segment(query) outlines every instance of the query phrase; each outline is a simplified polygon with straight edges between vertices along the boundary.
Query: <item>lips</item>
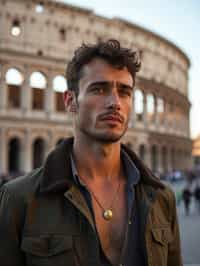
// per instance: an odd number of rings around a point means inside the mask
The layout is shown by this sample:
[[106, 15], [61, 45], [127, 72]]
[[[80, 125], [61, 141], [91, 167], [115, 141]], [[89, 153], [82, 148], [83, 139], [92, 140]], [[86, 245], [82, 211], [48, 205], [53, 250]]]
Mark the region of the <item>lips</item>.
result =
[[106, 114], [102, 116], [101, 115], [101, 120], [105, 120], [113, 122], [118, 122], [123, 123], [124, 119], [123, 118], [120, 114]]

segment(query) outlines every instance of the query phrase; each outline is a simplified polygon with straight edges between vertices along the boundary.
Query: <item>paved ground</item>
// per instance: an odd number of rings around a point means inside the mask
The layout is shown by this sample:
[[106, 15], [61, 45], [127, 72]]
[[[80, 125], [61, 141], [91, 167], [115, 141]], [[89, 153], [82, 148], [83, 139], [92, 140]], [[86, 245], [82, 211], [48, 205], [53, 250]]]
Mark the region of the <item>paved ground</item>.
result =
[[[183, 256], [184, 266], [200, 266], [200, 216], [197, 212], [194, 201], [192, 201], [191, 206], [189, 217], [185, 215], [183, 203], [181, 202], [178, 208], [178, 212], [180, 228], [181, 241], [182, 245], [182, 250]], [[182, 189], [183, 185], [185, 184], [179, 184], [174, 186], [173, 187], [175, 191]]]
[[179, 215], [180, 231], [182, 244], [182, 248], [184, 261], [185, 264], [190, 265], [196, 264], [200, 266], [200, 216], [197, 212], [194, 205], [193, 201], [192, 204], [189, 217], [188, 215], [187, 217], [184, 212], [183, 203], [179, 208]]

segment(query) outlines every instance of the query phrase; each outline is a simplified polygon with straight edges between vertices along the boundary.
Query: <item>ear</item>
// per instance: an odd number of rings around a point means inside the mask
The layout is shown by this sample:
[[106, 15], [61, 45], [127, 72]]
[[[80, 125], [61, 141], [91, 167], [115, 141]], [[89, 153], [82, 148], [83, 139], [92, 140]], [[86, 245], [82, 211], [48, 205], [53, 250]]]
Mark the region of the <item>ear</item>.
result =
[[64, 101], [64, 103], [66, 110], [73, 113], [77, 111], [77, 105], [75, 93], [72, 91], [66, 90], [63, 95]]

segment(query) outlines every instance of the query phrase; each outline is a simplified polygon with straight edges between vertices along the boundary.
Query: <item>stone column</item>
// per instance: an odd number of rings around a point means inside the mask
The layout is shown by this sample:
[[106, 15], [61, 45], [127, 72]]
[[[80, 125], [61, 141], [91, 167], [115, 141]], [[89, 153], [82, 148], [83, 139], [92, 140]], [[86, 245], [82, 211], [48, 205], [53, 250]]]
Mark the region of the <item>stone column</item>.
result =
[[158, 126], [159, 124], [158, 108], [158, 101], [157, 97], [154, 96], [154, 117], [155, 125]]
[[152, 146], [149, 145], [145, 145], [146, 149], [145, 162], [145, 163], [151, 170], [151, 151], [150, 147]]
[[187, 137], [190, 137], [190, 119], [189, 114], [188, 112], [186, 119], [186, 124], [185, 122], [186, 126]]
[[167, 173], [170, 169], [170, 165], [169, 162], [170, 158], [169, 153], [169, 149], [170, 148], [166, 147], [166, 171]]
[[1, 113], [5, 113], [7, 108], [7, 104], [8, 92], [7, 86], [5, 78], [5, 71], [2, 70], [1, 76], [0, 79], [0, 111]]
[[162, 159], [162, 150], [161, 146], [157, 145], [157, 169], [159, 173], [159, 174], [163, 172]]
[[165, 127], [168, 127], [169, 123], [169, 105], [166, 101], [165, 103], [164, 114], [164, 123]]
[[166, 119], [166, 103], [164, 99], [163, 100], [163, 112], [159, 114], [159, 119], [160, 117], [159, 122], [161, 124], [163, 125], [161, 126], [165, 125]]
[[47, 88], [45, 90], [45, 111], [48, 117], [50, 117], [53, 112], [54, 112], [55, 108], [55, 94], [53, 90], [53, 75], [50, 71], [48, 75]]
[[7, 158], [8, 160], [7, 156], [8, 150], [6, 138], [6, 132], [5, 128], [1, 128], [0, 131], [0, 175], [2, 174], [6, 174], [8, 171], [8, 165]]
[[135, 98], [133, 95], [132, 104], [132, 110], [130, 119], [130, 123], [129, 123], [131, 128], [134, 127], [135, 127], [136, 121], [135, 105]]
[[28, 128], [25, 132], [24, 143], [23, 141], [22, 150], [22, 156], [23, 160], [21, 161], [23, 162], [22, 169], [25, 173], [30, 172], [32, 169], [32, 144], [30, 136], [30, 131]]
[[21, 106], [23, 114], [28, 114], [31, 110], [32, 94], [32, 90], [30, 86], [29, 77], [29, 75], [27, 74], [24, 79], [24, 81], [21, 88]]

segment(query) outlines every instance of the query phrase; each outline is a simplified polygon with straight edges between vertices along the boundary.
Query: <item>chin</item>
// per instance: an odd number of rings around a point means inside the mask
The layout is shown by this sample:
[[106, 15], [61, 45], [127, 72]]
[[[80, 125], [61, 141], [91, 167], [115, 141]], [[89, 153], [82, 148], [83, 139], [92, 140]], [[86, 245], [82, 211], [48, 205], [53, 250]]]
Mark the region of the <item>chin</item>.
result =
[[120, 137], [118, 136], [105, 136], [107, 135], [103, 136], [102, 137], [97, 139], [99, 142], [106, 143], [111, 143], [109, 144], [119, 142], [121, 138], [121, 135]]
[[100, 130], [102, 131], [96, 130], [91, 130], [87, 129], [84, 127], [85, 128], [81, 128], [82, 134], [83, 132], [86, 137], [87, 135], [87, 138], [93, 140], [97, 142], [108, 143], [115, 143], [120, 141], [124, 134], [125, 134], [126, 130], [121, 131], [121, 130], [117, 132], [118, 131], [110, 130]]
[[114, 133], [107, 132], [103, 133], [95, 134], [95, 136], [93, 137], [95, 137], [97, 141], [105, 143], [114, 143], [119, 142], [125, 133], [126, 132], [120, 133]]

